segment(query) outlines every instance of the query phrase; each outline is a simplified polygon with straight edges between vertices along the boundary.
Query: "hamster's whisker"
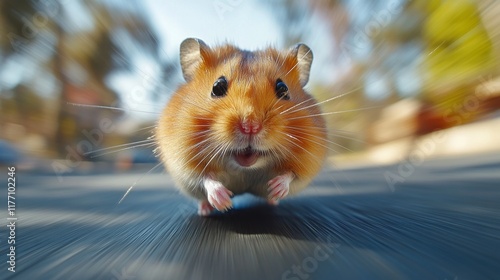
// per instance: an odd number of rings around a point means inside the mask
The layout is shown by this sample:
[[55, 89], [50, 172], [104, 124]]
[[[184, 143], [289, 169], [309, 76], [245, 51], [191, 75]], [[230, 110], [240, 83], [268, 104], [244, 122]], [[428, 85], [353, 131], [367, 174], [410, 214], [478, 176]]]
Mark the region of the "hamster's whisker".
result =
[[328, 134], [333, 137], [337, 137], [346, 139], [366, 144], [367, 142], [357, 138], [353, 137], [346, 136], [341, 134], [334, 134], [334, 132], [330, 133], [332, 134]]
[[213, 139], [208, 138], [206, 139], [205, 139], [199, 142], [194, 145], [193, 144], [193, 148], [196, 148], [203, 145], [208, 142], [212, 140]]
[[134, 112], [146, 113], [158, 115], [162, 114], [159, 112], [154, 112], [146, 111], [131, 109], [122, 108], [109, 106], [97, 105], [82, 104], [67, 102], [68, 106], [69, 105], [80, 107], [94, 108], [103, 109], [117, 110], [118, 111], [129, 112], [127, 111]]
[[[302, 134], [318, 139], [322, 140], [328, 143], [342, 148], [348, 151], [353, 152], [352, 150], [340, 144], [336, 143], [335, 142], [312, 134], [301, 132]], [[312, 142], [324, 147], [336, 153], [340, 153], [338, 151], [328, 146], [313, 140], [300, 136], [296, 136], [297, 138]]]
[[[310, 101], [314, 100], [314, 97], [310, 97], [312, 98], [309, 98], [298, 103], [285, 110], [279, 113], [282, 114], [283, 114], [301, 105]], [[294, 111], [296, 110], [292, 111], [292, 112], [296, 112]], [[301, 110], [300, 108], [299, 110]]]
[[[281, 58], [281, 55], [283, 54], [279, 53], [278, 54], [277, 60], [282, 59], [280, 60], [282, 60], [280, 65], [279, 66], [276, 71], [276, 75], [279, 71], [280, 72], [286, 61], [286, 56], [284, 56]], [[278, 60], [276, 63], [278, 64]]]
[[[210, 144], [206, 146], [205, 146], [189, 159], [186, 162], [185, 166], [186, 166], [193, 161], [197, 159], [197, 157], [201, 156], [206, 153], [206, 154], [198, 163], [195, 167], [195, 168], [199, 166], [199, 164], [208, 157], [210, 153], [212, 153], [215, 148], [211, 145]], [[207, 152], [208, 151], [210, 152]]]
[[277, 108], [275, 109], [278, 111], [285, 105], [282, 105]]
[[161, 162], [157, 164], [146, 173], [144, 174], [138, 179], [130, 186], [122, 197], [119, 201], [118, 204], [120, 204], [125, 198], [135, 185], [139, 182], [146, 176], [148, 175], [157, 168], [161, 165], [162, 165], [162, 162]]
[[198, 116], [194, 116], [196, 117], [193, 117], [193, 119], [198, 120], [200, 120], [213, 121], [213, 119], [202, 117]]
[[278, 161], [278, 165], [283, 161], [281, 156], [279, 155], [285, 155], [285, 154], [282, 150], [281, 146], [283, 145], [275, 141], [271, 141], [272, 146], [273, 144], [273, 149], [269, 149], [269, 154], [274, 160]]
[[[358, 86], [348, 91], [330, 98], [326, 99], [327, 100], [320, 101], [315, 104], [302, 108], [299, 109], [306, 109], [310, 107], [315, 105], [319, 105], [332, 101], [350, 94], [357, 91], [361, 89], [367, 85], [362, 86]], [[369, 83], [368, 85], [371, 85], [375, 83], [376, 81]], [[322, 92], [324, 92], [323, 90]]]
[[220, 160], [224, 159], [224, 158], [229, 151], [230, 149], [230, 145], [228, 144], [226, 144], [223, 150], [221, 155], [219, 156], [218, 160]]
[[356, 135], [356, 133], [352, 131], [337, 129], [332, 128], [328, 128], [328, 130], [332, 132], [341, 133], [349, 135]]
[[[346, 92], [342, 94], [338, 95], [335, 96], [320, 102], [318, 102], [315, 104], [309, 105], [289, 112], [289, 114], [293, 113], [298, 111], [307, 109], [317, 105], [323, 104], [334, 100], [338, 99], [354, 92], [358, 89], [356, 87], [356, 89]], [[287, 111], [288, 111], [294, 107], [302, 105], [302, 104], [306, 102], [302, 101], [304, 102], [299, 103], [284, 111], [283, 113]], [[305, 101], [307, 101], [312, 100], [313, 98], [310, 99]]]
[[[286, 148], [282, 143], [278, 143], [278, 149], [282, 155], [283, 158], [290, 156], [297, 160], [297, 162], [300, 162], [296, 156], [290, 151], [292, 150], [286, 149]], [[293, 141], [287, 138], [285, 138], [286, 141], [291, 143], [295, 145], [296, 145]], [[284, 160], [285, 159], [281, 160], [284, 161]]]
[[[278, 165], [280, 165], [282, 162], [282, 160], [278, 153], [279, 152], [281, 153], [281, 150], [279, 146], [275, 147], [275, 148], [270, 150], [270, 154], [273, 159], [276, 160]], [[278, 151], [276, 151], [277, 149]]]
[[152, 143], [156, 140], [152, 139], [145, 139], [147, 140], [142, 140], [130, 143], [123, 144], [105, 148], [95, 150], [84, 153], [83, 155], [88, 155], [97, 153], [102, 151], [106, 151], [112, 149], [120, 148], [124, 147], [131, 146], [142, 143]]
[[184, 135], [189, 137], [190, 138], [196, 139], [211, 133], [211, 131], [209, 130], [201, 130], [203, 131], [189, 132], [185, 133]]
[[209, 127], [212, 125], [208, 124], [191, 124], [190, 127]]
[[306, 126], [294, 125], [290, 127], [299, 128], [301, 128], [305, 130], [305, 131], [309, 131], [312, 129], [323, 131], [330, 135], [337, 136], [340, 134], [348, 135], [352, 136], [357, 135], [357, 134], [351, 131], [344, 130], [331, 128], [322, 127], [314, 126]]
[[340, 111], [330, 112], [315, 114], [304, 116], [290, 118], [287, 120], [292, 120], [299, 119], [308, 118], [316, 116], [321, 116], [337, 114], [343, 113], [354, 112], [365, 110], [380, 108], [382, 106], [370, 106], [372, 107], [358, 108], [360, 109], [344, 110]]
[[352, 132], [346, 131], [336, 131], [333, 129], [332, 129], [326, 133], [329, 137], [337, 137], [351, 140], [355, 141], [359, 143], [367, 143], [361, 139], [354, 137], [356, 134]]
[[[271, 105], [269, 110], [267, 111], [272, 111], [277, 104], [278, 104], [280, 100], [282, 100], [281, 98], [277, 98], [273, 104]], [[282, 105], [275, 110], [279, 111], [279, 109], [284, 105]]]
[[[180, 163], [182, 163], [181, 168], [186, 169], [189, 164], [198, 159], [195, 157], [191, 157], [191, 158], [183, 162]], [[196, 168], [201, 164], [202, 160], [199, 160], [195, 167], [189, 171], [189, 177], [194, 176], [196, 176]], [[204, 151], [205, 150], [207, 150], [211, 148], [212, 147], [205, 147]], [[196, 154], [198, 155], [202, 154], [202, 151], [201, 151]], [[210, 154], [212, 151], [206, 155], [204, 158], [208, 157], [208, 154]]]
[[[360, 143], [366, 143], [366, 141], [353, 137], [346, 136], [341, 134], [341, 133], [348, 134], [352, 135], [354, 133], [345, 132], [339, 131], [341, 132], [334, 131], [330, 131], [326, 130], [327, 134], [328, 135], [334, 137], [338, 137], [351, 140], [356, 141]], [[292, 129], [308, 132], [309, 130], [310, 132], [313, 127], [304, 127], [300, 128], [300, 126], [291, 126]], [[325, 129], [322, 129], [318, 127], [317, 129], [321, 131], [325, 131]]]
[[153, 147], [157, 144], [154, 142], [148, 142], [150, 143], [139, 144], [128, 147], [127, 147], [120, 149], [106, 152], [98, 154], [99, 155], [93, 155], [89, 158], [94, 158], [102, 156], [109, 154], [116, 153], [127, 150], [134, 149], [140, 147]]
[[[295, 146], [303, 150], [313, 156], [313, 155], [311, 152], [299, 145], [293, 141], [294, 137], [286, 133], [281, 132], [283, 134], [291, 138], [293, 138], [292, 139], [286, 138], [284, 138], [286, 141]], [[303, 168], [307, 168], [305, 164], [296, 157], [290, 150], [286, 149], [285, 150], [288, 155], [290, 155], [296, 159], [296, 162], [300, 164]], [[317, 160], [315, 156], [313, 157], [316, 161]]]
[[[189, 163], [196, 159], [199, 155], [201, 155], [206, 152], [204, 151], [211, 150], [200, 160], [199, 160], [197, 164], [193, 169], [194, 170], [205, 160], [213, 154], [217, 152], [217, 148], [218, 149], [223, 145], [219, 144], [215, 145], [209, 145], [211, 144], [208, 145], [200, 151], [197, 154], [187, 161], [187, 163]], [[204, 171], [210, 162], [211, 160], [207, 164], [203, 170]], [[214, 141], [210, 141], [211, 143]]]
[[158, 126], [157, 125], [156, 123], [155, 125], [153, 125], [141, 128], [136, 130], [131, 133], [134, 134], [132, 133], [137, 133], [137, 132], [150, 129], [152, 131], [149, 131], [154, 133], [154, 129]]
[[213, 113], [210, 110], [205, 107], [203, 107], [198, 104], [191, 102], [187, 100], [184, 100], [184, 102], [197, 108], [208, 113]]
[[[316, 105], [319, 105], [332, 101], [343, 97], [357, 91], [358, 90], [362, 88], [362, 86], [358, 86], [351, 90], [335, 96], [327, 99], [308, 106], [304, 107], [294, 110], [291, 112], [290, 113], [296, 112], [302, 110], [307, 109]], [[292, 108], [300, 105], [305, 102], [302, 102], [298, 104], [292, 107]], [[313, 99], [312, 97], [311, 100]], [[290, 107], [289, 109], [291, 109]]]
[[298, 65], [300, 60], [301, 60], [307, 56], [311, 51], [310, 49], [299, 59], [297, 59], [297, 63], [283, 76], [285, 77], [295, 69]]
[[[135, 144], [135, 145], [116, 150], [104, 152], [105, 153], [100, 153], [95, 155], [91, 155], [90, 158], [103, 157], [101, 156], [117, 153], [123, 151], [129, 150], [141, 147], [153, 147], [157, 144], [154, 142], [148, 142], [150, 143], [138, 144], [132, 143]], [[98, 152], [96, 151], [91, 151], [92, 154]], [[116, 147], [112, 147], [109, 149], [116, 149]]]
[[318, 131], [326, 134], [330, 134], [331, 132], [330, 133], [329, 129], [315, 126], [306, 126], [294, 125], [290, 125], [286, 127], [294, 128], [294, 129], [308, 132], [313, 131]]
[[[310, 130], [298, 128], [291, 126], [287, 128], [294, 131], [298, 131], [301, 134], [319, 139], [327, 142], [331, 142], [331, 140], [329, 140], [325, 137], [318, 136], [308, 132]], [[336, 143], [332, 143], [330, 144], [334, 144]]]
[[[288, 155], [296, 159], [298, 163], [299, 162], [301, 161], [290, 151], [292, 150], [286, 149], [286, 148], [282, 143], [276, 142], [274, 142], [278, 145], [276, 145], [278, 152], [274, 153], [276, 154], [276, 158], [278, 159], [280, 163], [285, 161], [285, 157]], [[290, 142], [292, 140], [285, 138], [286, 141]], [[282, 156], [278, 155], [281, 154]]]
[[[195, 140], [208, 134], [211, 131], [205, 130], [204, 131], [190, 132], [183, 135], [188, 135], [190, 139], [194, 139]], [[164, 136], [160, 137], [156, 136], [155, 138], [157, 142], [163, 139], [168, 138], [168, 136]]]
[[[201, 154], [202, 154], [209, 149], [210, 149], [210, 145], [204, 147], [193, 156], [189, 159], [188, 159], [187, 163], [189, 163], [194, 160]], [[205, 139], [203, 141], [192, 146], [192, 148], [197, 148], [204, 145], [205, 143], [210, 141], [210, 139]]]
[[310, 131], [312, 129], [318, 130], [320, 131], [327, 132], [331, 130], [331, 129], [325, 127], [315, 126], [314, 125], [310, 126], [293, 125], [289, 126], [291, 127], [298, 128], [303, 128], [307, 131]]
[[[316, 158], [316, 156], [306, 149], [299, 145], [295, 142], [287, 138], [284, 139], [288, 140], [291, 143], [300, 148], [311, 155], [314, 158]], [[282, 134], [297, 141], [298, 142], [302, 142], [298, 138], [287, 133], [279, 131]]]
[[212, 156], [209, 161], [208, 161], [203, 169], [200, 173], [200, 174], [204, 174], [204, 172], [206, 169], [210, 164], [215, 157], [224, 149], [224, 145], [220, 144], [213, 150], [215, 150]]

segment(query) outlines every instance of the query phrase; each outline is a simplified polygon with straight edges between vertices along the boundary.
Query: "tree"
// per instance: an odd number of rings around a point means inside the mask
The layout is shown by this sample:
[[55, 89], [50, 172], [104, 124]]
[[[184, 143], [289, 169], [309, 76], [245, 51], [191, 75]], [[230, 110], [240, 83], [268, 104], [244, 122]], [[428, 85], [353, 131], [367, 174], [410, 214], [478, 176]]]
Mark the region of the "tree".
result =
[[[110, 87], [106, 80], [112, 72], [131, 70], [134, 66], [132, 62], [134, 53], [130, 49], [138, 50], [142, 53], [148, 55], [159, 64], [159, 68], [166, 72], [174, 69], [169, 61], [165, 61], [159, 54], [160, 48], [157, 37], [140, 5], [136, 1], [134, 7], [107, 5], [95, 0], [84, 0], [61, 3], [57, 1], [43, 1], [20, 0], [16, 1], [0, 1], [0, 40], [1, 62], [10, 59], [29, 58], [44, 73], [53, 73], [60, 93], [54, 97], [59, 105], [55, 109], [59, 112], [55, 116], [53, 133], [51, 137], [54, 148], [59, 149], [59, 154], [65, 153], [64, 147], [74, 141], [80, 125], [74, 115], [75, 107], [66, 106], [72, 90], [76, 87], [97, 91], [100, 105], [120, 106], [119, 97]], [[30, 87], [36, 87], [33, 82], [34, 77], [25, 77], [20, 83]], [[89, 20], [91, 28], [78, 28], [80, 19]], [[69, 17], [70, 12], [79, 14], [79, 18]], [[5, 38], [15, 38], [14, 42]], [[80, 69], [78, 73], [73, 73], [75, 69]], [[2, 67], [3, 72], [9, 70]]]
[[442, 113], [448, 110], [452, 110], [458, 104], [462, 104], [467, 97], [474, 93], [474, 89], [494, 68], [497, 62], [493, 59], [492, 42], [481, 20], [476, 4], [471, 1], [433, 1], [425, 6], [428, 16], [423, 26], [423, 34], [426, 44], [426, 55], [424, 64], [425, 78], [425, 89], [423, 97], [425, 101], [436, 106]]

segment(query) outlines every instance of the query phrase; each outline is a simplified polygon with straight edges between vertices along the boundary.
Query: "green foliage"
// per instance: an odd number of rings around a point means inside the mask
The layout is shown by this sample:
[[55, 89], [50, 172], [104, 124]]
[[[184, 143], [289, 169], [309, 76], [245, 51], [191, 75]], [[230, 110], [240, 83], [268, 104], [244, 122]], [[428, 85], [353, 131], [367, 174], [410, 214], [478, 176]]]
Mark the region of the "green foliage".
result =
[[465, 88], [475, 84], [480, 76], [489, 73], [494, 65], [491, 40], [481, 21], [480, 15], [474, 2], [462, 0], [454, 1], [429, 1], [429, 9], [430, 13], [424, 25], [424, 38], [427, 44], [425, 60], [426, 86], [425, 99], [434, 104], [438, 104], [441, 108], [446, 108], [461, 101], [466, 96], [472, 92]]

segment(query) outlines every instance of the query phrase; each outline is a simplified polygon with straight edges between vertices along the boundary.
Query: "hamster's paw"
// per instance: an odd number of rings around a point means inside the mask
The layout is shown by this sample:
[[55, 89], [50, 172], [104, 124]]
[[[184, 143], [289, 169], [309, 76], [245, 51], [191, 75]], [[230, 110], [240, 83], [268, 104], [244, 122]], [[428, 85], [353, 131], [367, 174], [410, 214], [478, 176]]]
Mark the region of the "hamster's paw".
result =
[[270, 202], [272, 201], [276, 201], [275, 205], [277, 205], [278, 200], [283, 198], [289, 193], [289, 189], [290, 183], [293, 179], [294, 177], [293, 173], [289, 172], [282, 175], [277, 176], [268, 182], [269, 188], [267, 189], [269, 193], [268, 198]]
[[206, 190], [207, 194], [208, 202], [216, 209], [220, 211], [226, 211], [232, 207], [231, 195], [233, 197], [233, 193], [223, 186], [221, 182], [208, 178], [204, 182], [204, 186]]
[[272, 199], [268, 199], [267, 202], [268, 204], [272, 206], [276, 206], [279, 205], [279, 200]]
[[221, 184], [219, 185], [221, 186], [216, 187], [209, 192], [208, 195], [208, 200], [213, 207], [218, 210], [222, 212], [229, 210], [232, 206], [231, 195], [232, 197], [233, 193], [227, 189]]
[[200, 201], [198, 205], [198, 215], [202, 216], [206, 216], [210, 215], [210, 214], [213, 210], [214, 209], [212, 205], [206, 200], [202, 200], [204, 201]]

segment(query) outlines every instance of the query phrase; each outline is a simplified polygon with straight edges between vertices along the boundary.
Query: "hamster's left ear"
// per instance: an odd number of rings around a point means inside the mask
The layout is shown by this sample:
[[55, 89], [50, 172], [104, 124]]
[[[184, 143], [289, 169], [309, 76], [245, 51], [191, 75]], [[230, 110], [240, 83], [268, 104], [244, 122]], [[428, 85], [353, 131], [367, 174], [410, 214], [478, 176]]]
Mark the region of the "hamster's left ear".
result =
[[292, 55], [296, 57], [297, 61], [297, 65], [299, 72], [300, 76], [299, 77], [301, 85], [301, 86], [305, 86], [307, 83], [309, 79], [310, 70], [313, 59], [313, 54], [311, 50], [307, 45], [300, 43], [296, 45], [291, 49], [291, 51]]

